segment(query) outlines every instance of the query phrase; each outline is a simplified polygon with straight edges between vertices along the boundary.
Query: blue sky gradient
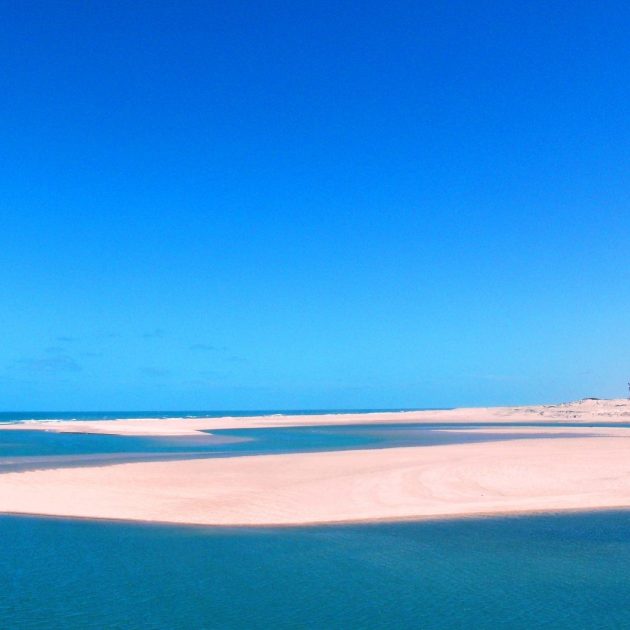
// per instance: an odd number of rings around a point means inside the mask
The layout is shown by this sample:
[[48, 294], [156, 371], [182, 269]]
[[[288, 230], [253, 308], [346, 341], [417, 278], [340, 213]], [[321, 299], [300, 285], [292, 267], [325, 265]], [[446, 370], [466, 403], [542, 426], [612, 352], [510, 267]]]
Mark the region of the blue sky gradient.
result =
[[586, 396], [623, 396], [630, 371], [630, 38], [630, 7], [627, 3], [563, 2], [267, 2], [26, 2], [0, 2], [0, 135], [0, 215], [0, 409], [202, 409], [415, 407], [547, 402]]

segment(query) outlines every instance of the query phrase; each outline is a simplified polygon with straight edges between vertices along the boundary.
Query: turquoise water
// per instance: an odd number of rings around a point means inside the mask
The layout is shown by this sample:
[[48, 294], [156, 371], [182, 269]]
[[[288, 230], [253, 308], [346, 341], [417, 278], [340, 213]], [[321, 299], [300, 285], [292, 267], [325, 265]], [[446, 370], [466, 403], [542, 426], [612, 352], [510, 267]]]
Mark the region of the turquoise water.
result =
[[463, 628], [558, 629], [630, 627], [630, 512], [601, 513], [462, 520], [458, 521], [273, 529], [212, 529], [12, 517], [0, 517], [0, 627], [23, 630], [39, 629], [296, 628]]
[[[35, 430], [0, 431], [0, 472], [27, 470], [66, 466], [103, 465], [124, 462], [272, 454], [357, 449], [384, 448], [494, 441], [512, 439], [531, 439], [539, 436], [534, 433], [508, 434], [470, 432], [466, 426], [458, 426], [456, 430], [443, 430], [450, 427], [405, 424], [369, 425], [218, 430], [208, 434], [201, 433], [197, 436], [152, 437], [50, 432]], [[576, 437], [571, 434], [559, 433], [548, 439], [559, 437]]]

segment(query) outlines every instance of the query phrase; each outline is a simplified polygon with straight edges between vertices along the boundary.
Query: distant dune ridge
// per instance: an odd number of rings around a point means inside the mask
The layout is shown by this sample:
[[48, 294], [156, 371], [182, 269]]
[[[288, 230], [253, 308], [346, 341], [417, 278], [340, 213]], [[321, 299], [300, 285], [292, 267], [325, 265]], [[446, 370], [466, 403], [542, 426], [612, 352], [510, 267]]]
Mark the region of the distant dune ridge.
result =
[[[40, 430], [93, 432], [126, 435], [189, 435], [201, 429], [385, 423], [497, 423], [491, 430], [507, 435], [528, 430], [508, 426], [516, 422], [549, 422], [551, 426], [534, 429], [544, 436], [528, 439], [412, 447], [180, 461], [118, 464], [107, 466], [5, 473], [0, 476], [0, 512], [216, 525], [289, 525], [313, 523], [464, 516], [482, 514], [630, 507], [630, 429], [621, 425], [630, 422], [630, 401], [586, 399], [576, 402], [551, 405], [364, 414], [206, 419], [164, 419], [70, 422], [27, 426]], [[551, 423], [563, 421], [584, 426], [558, 428]], [[24, 429], [24, 424], [0, 426], [3, 430]], [[611, 423], [612, 427], [588, 427], [589, 423]], [[490, 429], [466, 427], [469, 431], [486, 431]], [[573, 437], [554, 437], [560, 431]]]

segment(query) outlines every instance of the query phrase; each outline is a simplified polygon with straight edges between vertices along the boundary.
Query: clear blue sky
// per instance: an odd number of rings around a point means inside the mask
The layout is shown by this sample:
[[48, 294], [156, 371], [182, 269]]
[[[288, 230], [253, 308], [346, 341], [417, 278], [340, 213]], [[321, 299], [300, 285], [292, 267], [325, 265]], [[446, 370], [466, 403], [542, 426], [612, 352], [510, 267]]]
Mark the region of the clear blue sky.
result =
[[623, 396], [630, 371], [630, 5], [626, 2], [140, 2], [26, 2], [0, 2], [0, 215], [0, 409], [162, 409], [402, 407], [544, 402], [586, 396]]

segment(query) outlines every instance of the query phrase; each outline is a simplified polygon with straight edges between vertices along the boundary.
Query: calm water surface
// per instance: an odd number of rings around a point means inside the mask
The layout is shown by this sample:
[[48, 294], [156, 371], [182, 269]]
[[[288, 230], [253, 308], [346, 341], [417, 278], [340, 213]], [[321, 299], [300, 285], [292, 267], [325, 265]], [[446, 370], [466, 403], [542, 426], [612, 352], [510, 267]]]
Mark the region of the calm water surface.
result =
[[462, 520], [458, 521], [273, 529], [218, 529], [9, 517], [0, 517], [0, 627], [24, 630], [38, 629], [297, 628], [495, 628], [525, 629], [630, 628], [630, 512], [601, 513]]
[[[535, 433], [515, 433], [508, 435], [497, 433], [476, 433], [469, 430], [480, 425], [467, 426], [396, 424], [368, 425], [218, 430], [208, 434], [201, 433], [197, 436], [150, 437], [51, 432], [35, 430], [0, 431], [0, 473], [65, 466], [101, 465], [129, 461], [149, 461], [161, 459], [181, 459], [326, 451], [337, 450], [423, 446], [516, 439], [531, 439], [539, 436]], [[576, 437], [569, 433], [559, 433], [550, 437]]]

